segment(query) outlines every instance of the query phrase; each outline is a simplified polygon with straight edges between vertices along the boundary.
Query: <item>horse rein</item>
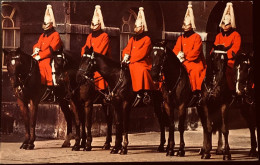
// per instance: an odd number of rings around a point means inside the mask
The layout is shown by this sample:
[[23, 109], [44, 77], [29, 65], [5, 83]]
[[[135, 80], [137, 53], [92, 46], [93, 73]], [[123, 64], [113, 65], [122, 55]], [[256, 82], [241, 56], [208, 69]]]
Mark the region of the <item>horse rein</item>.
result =
[[[80, 68], [79, 71], [82, 71], [85, 76], [84, 77], [85, 79], [90, 80], [91, 83], [94, 84], [94, 86], [98, 89], [97, 91], [102, 94], [105, 98], [106, 100], [110, 102], [115, 95], [115, 91], [123, 81], [122, 74], [123, 76], [123, 72], [122, 65], [120, 71], [119, 79], [112, 91], [110, 91], [109, 85], [108, 88], [109, 93], [107, 94], [101, 91], [101, 87], [100, 89], [97, 85], [95, 85], [95, 79], [91, 78], [86, 75], [85, 75], [87, 70], [90, 68], [87, 68], [84, 70]], [[91, 59], [89, 63], [92, 66], [94, 66], [96, 63], [94, 55], [94, 51], [91, 55], [87, 54], [83, 54], [83, 57], [87, 57]], [[95, 78], [98, 79], [101, 77], [99, 77]], [[100, 81], [102, 79], [98, 80]], [[90, 63], [91, 62], [93, 63]]]

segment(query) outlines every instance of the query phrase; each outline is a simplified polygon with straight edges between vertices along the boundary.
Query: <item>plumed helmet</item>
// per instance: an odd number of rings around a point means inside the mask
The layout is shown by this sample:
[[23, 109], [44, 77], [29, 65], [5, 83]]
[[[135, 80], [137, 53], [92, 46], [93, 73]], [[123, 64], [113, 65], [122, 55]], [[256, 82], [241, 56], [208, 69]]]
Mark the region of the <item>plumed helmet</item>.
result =
[[53, 27], [57, 27], [56, 26], [55, 20], [53, 12], [52, 7], [51, 5], [47, 5], [46, 12], [45, 10], [44, 22], [45, 24], [49, 24], [52, 23]]
[[233, 7], [233, 4], [230, 2], [229, 1], [226, 5], [226, 7], [223, 14], [222, 18], [219, 25], [220, 28], [222, 24], [229, 25], [227, 24], [231, 24], [232, 28], [236, 28], [235, 19]]
[[144, 31], [148, 31], [148, 30], [145, 17], [144, 12], [144, 8], [142, 7], [139, 8], [138, 16], [137, 16], [135, 24], [137, 28], [138, 27], [143, 26], [144, 27]]
[[102, 14], [101, 11], [101, 7], [100, 5], [96, 5], [95, 8], [93, 16], [91, 25], [91, 29], [95, 29], [97, 26], [97, 24], [101, 24], [101, 29], [104, 29], [105, 27]]
[[193, 12], [192, 5], [189, 4], [184, 18], [183, 27], [182, 27], [183, 29], [185, 25], [187, 25], [191, 24], [191, 26], [195, 31], [196, 27], [195, 24], [195, 20]]

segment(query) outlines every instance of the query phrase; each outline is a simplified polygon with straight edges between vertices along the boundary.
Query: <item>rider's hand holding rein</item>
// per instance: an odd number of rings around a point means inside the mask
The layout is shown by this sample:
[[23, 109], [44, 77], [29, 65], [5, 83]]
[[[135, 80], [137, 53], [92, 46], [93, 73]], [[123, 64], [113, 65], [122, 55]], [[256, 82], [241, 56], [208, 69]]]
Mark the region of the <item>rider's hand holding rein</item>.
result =
[[184, 53], [181, 51], [180, 50], [177, 56], [181, 63], [183, 63], [185, 60]]
[[129, 58], [130, 60], [130, 55], [129, 54], [125, 54], [123, 60], [122, 59], [122, 64], [129, 64], [130, 63]]

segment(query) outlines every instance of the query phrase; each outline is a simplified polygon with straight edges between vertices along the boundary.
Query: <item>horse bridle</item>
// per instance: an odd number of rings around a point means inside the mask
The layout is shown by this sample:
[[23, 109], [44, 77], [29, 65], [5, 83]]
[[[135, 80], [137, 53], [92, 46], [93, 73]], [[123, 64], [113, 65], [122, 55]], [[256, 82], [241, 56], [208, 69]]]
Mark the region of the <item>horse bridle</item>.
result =
[[[55, 67], [56, 66], [52, 66], [52, 75], [55, 75], [55, 79], [59, 79], [57, 80], [62, 79], [62, 76], [64, 75], [61, 74], [56, 78], [57, 73]], [[65, 66], [67, 61], [66, 60], [64, 53], [61, 53], [56, 55], [58, 58], [62, 58], [64, 60], [63, 65], [63, 69]], [[54, 58], [53, 61], [52, 59], [53, 63], [55, 62]], [[56, 83], [56, 80], [52, 80], [55, 81]], [[54, 84], [55, 86], [55, 83]]]
[[[214, 96], [215, 92], [215, 89], [220, 85], [218, 84], [222, 81], [216, 82], [215, 78], [216, 76], [214, 73], [213, 78], [213, 84], [214, 86], [210, 88], [207, 87], [205, 83], [205, 85], [206, 89], [208, 94], [207, 93], [208, 97], [209, 98], [211, 98], [209, 97]], [[225, 57], [224, 58], [223, 53], [225, 54], [228, 52], [224, 51], [214, 50], [214, 53], [218, 53], [216, 54], [221, 55], [221, 59], [224, 59]]]
[[[159, 77], [159, 82], [163, 82], [163, 84], [165, 84], [165, 80], [163, 80], [163, 74], [164, 64], [166, 60], [167, 56], [166, 49], [165, 47], [158, 47], [154, 46], [153, 49], [154, 50], [163, 50], [165, 54], [163, 57], [162, 63], [160, 67], [160, 71], [159, 73], [160, 79]], [[175, 84], [172, 88], [170, 88], [172, 89], [167, 91], [169, 95], [170, 94], [171, 94], [177, 86], [181, 78], [182, 70], [180, 66], [180, 70], [178, 78]]]
[[[163, 80], [163, 72], [162, 72], [164, 68], [164, 64], [166, 60], [167, 57], [166, 50], [165, 48], [161, 46], [161, 47], [154, 46], [153, 49], [154, 50], [163, 50], [165, 54], [163, 57], [163, 59], [160, 67], [159, 78], [159, 82], [162, 82]], [[156, 55], [157, 53], [157, 51], [153, 53]]]
[[[30, 77], [32, 76], [32, 72], [34, 68], [35, 65], [33, 65], [33, 61], [34, 63], [38, 62], [34, 59], [31, 59], [31, 63], [30, 67], [29, 72], [25, 78], [26, 79], [22, 80], [22, 77], [19, 76], [20, 74], [17, 75], [18, 81], [19, 82], [17, 87], [14, 87], [15, 91], [15, 95], [18, 97], [22, 95], [21, 94], [25, 87], [25, 85]], [[13, 59], [14, 60], [21, 58], [20, 57], [22, 56], [17, 55], [17, 56], [11, 58], [11, 64]], [[11, 75], [10, 78], [14, 77], [16, 75]]]
[[[247, 79], [245, 83], [244, 93], [244, 97], [249, 98], [250, 96], [248, 95], [250, 87], [250, 83], [248, 79]], [[248, 67], [247, 72], [248, 76], [249, 76], [252, 69], [252, 65], [251, 67], [250, 62], [248, 58], [247, 60], [243, 61], [243, 64], [246, 64]], [[236, 65], [236, 69], [238, 74], [236, 77], [236, 90], [238, 90], [238, 86], [239, 80], [240, 76], [239, 78], [240, 70], [239, 72], [240, 67], [240, 63], [237, 67]], [[247, 99], [245, 99], [247, 103], [251, 105], [254, 104], [254, 100], [251, 101], [251, 102]]]
[[[88, 65], [87, 65], [88, 67], [84, 68], [86, 69], [79, 68], [78, 70], [82, 72], [83, 72], [84, 77], [86, 80], [90, 80], [92, 83], [94, 80], [95, 79], [90, 76], [86, 75], [87, 74], [87, 70], [89, 70], [89, 65], [90, 66], [93, 67], [94, 67], [94, 66], [96, 63], [94, 56], [94, 51], [91, 55], [89, 54], [83, 54], [82, 58], [88, 58], [92, 59], [90, 60]], [[81, 62], [80, 66], [82, 65], [82, 61], [84, 60], [81, 60]]]

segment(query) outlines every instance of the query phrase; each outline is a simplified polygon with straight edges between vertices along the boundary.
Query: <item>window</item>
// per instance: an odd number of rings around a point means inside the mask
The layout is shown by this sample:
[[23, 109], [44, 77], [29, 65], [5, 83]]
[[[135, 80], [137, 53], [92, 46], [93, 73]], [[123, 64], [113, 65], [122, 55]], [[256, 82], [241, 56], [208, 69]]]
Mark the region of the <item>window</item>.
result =
[[[125, 48], [127, 44], [129, 39], [133, 36], [134, 32], [133, 33], [134, 25], [135, 21], [137, 17], [137, 14], [131, 9], [129, 9], [128, 13], [124, 16], [122, 18], [122, 24], [120, 36], [120, 49], [121, 55], [123, 50]], [[121, 60], [121, 56], [120, 57], [120, 62]], [[129, 19], [124, 19], [127, 18]]]
[[[1, 4], [2, 10], [1, 14], [2, 20], [1, 24], [2, 26], [2, 48], [14, 49], [20, 47], [20, 32], [19, 21], [17, 17], [16, 10], [12, 5], [8, 4]], [[2, 53], [2, 67], [3, 71], [6, 71], [6, 66], [4, 58], [4, 56]]]

